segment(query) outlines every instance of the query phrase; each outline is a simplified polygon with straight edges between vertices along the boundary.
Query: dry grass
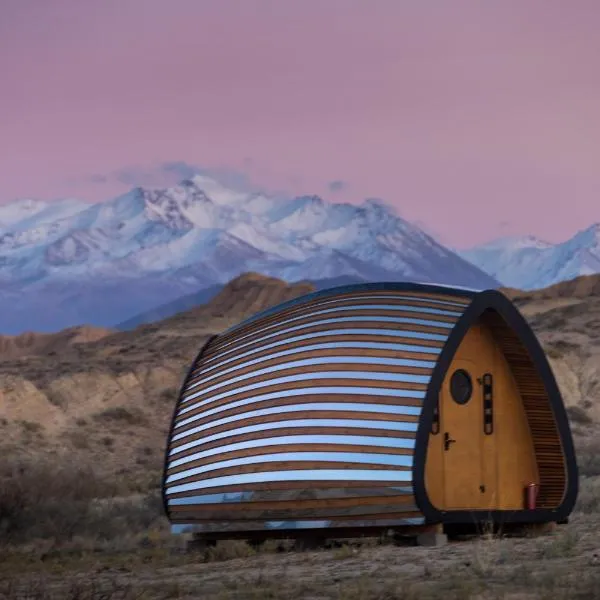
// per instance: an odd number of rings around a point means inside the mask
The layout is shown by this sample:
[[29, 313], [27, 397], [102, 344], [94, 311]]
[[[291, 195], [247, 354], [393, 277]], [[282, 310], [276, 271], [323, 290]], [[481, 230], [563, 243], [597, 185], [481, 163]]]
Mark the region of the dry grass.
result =
[[[292, 552], [290, 542], [268, 542], [256, 549], [241, 541], [220, 542], [202, 554], [180, 553], [177, 538], [169, 534], [157, 493], [133, 495], [126, 480], [106, 480], [94, 473], [94, 468], [20, 463], [4, 467], [0, 488], [0, 599], [61, 600], [142, 600], [212, 598], [219, 600], [256, 599], [390, 600], [423, 598], [445, 600], [519, 598], [594, 600], [600, 597], [600, 539], [594, 533], [600, 526], [600, 476], [583, 477], [578, 505], [571, 523], [546, 536], [507, 537], [484, 527], [479, 537], [437, 548], [397, 546], [386, 540], [357, 540], [317, 551]], [[582, 459], [597, 450], [591, 439], [579, 442]]]
[[274, 553], [272, 548], [255, 551], [244, 549], [241, 543], [224, 543], [205, 561], [193, 561], [193, 557], [139, 550], [136, 562], [131, 558], [102, 556], [73, 559], [60, 565], [55, 561], [40, 562], [0, 583], [0, 598], [63, 599], [184, 599], [201, 598], [225, 600], [252, 599], [394, 600], [409, 599], [451, 600], [517, 598], [592, 600], [600, 598], [600, 566], [595, 564], [593, 540], [583, 532], [591, 523], [568, 525], [552, 536], [516, 539], [492, 537], [432, 549], [368, 544], [302, 553], [294, 552]]
[[268, 542], [256, 549], [243, 542], [223, 542], [201, 554], [181, 553], [162, 513], [159, 487], [166, 430], [183, 372], [207, 335], [231, 323], [232, 315], [211, 316], [199, 309], [126, 333], [112, 335], [84, 344], [72, 344], [52, 356], [14, 357], [0, 364], [0, 599], [59, 600], [205, 599], [376, 600], [551, 599], [600, 600], [600, 499], [600, 406], [596, 400], [600, 387], [600, 331], [589, 325], [600, 312], [600, 300], [583, 295], [572, 301], [539, 295], [519, 301], [547, 349], [567, 400], [576, 441], [581, 478], [579, 499], [571, 522], [550, 535], [515, 538], [483, 528], [480, 537], [439, 548], [398, 547], [385, 540], [360, 540], [317, 551], [290, 551], [291, 542]]

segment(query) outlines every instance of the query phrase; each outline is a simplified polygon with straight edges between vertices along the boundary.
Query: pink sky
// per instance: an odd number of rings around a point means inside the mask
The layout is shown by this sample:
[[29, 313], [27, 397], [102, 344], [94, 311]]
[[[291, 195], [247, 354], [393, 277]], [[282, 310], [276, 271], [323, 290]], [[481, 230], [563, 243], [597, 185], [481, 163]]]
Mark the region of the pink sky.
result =
[[[169, 160], [244, 172], [257, 186], [294, 193], [319, 193], [334, 201], [357, 201], [368, 196], [385, 198], [408, 220], [418, 222], [444, 242], [463, 248], [498, 236], [530, 233], [557, 242], [600, 220], [600, 4], [597, 0], [523, 0], [488, 2], [477, 0], [149, 0], [0, 0], [0, 202], [19, 197], [53, 198], [71, 195], [91, 200], [105, 199], [126, 188], [113, 174], [136, 167], [147, 171]], [[330, 182], [344, 181], [341, 191], [329, 191]]]

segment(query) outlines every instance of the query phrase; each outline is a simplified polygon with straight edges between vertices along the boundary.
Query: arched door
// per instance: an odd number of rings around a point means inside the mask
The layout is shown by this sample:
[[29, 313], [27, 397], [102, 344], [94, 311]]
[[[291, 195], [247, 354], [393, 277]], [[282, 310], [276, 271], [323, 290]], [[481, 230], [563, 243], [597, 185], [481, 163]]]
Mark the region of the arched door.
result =
[[[446, 510], [476, 510], [495, 509], [497, 502], [497, 465], [496, 448], [490, 410], [490, 396], [493, 392], [494, 350], [479, 326], [473, 326], [461, 343], [444, 381], [440, 395], [440, 430], [442, 449], [444, 504]], [[488, 408], [487, 419], [484, 411]]]

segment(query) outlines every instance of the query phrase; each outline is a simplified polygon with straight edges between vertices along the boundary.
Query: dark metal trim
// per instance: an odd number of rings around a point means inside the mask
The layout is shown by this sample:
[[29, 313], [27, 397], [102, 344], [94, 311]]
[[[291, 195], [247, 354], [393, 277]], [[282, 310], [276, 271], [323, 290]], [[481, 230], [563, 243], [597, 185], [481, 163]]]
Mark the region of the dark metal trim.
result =
[[274, 314], [300, 304], [309, 302], [315, 299], [341, 295], [356, 292], [378, 292], [393, 291], [422, 292], [426, 294], [433, 294], [461, 297], [467, 300], [476, 296], [481, 291], [476, 289], [455, 287], [425, 283], [407, 282], [380, 282], [348, 285], [335, 287], [310, 293], [285, 302], [260, 312], [231, 327], [221, 335], [225, 335], [240, 327], [245, 326], [254, 321]]
[[[524, 522], [528, 523], [562, 521], [566, 519], [574, 507], [578, 492], [578, 472], [575, 451], [567, 414], [555, 379], [543, 349], [526, 320], [508, 298], [496, 290], [487, 290], [477, 294], [458, 321], [441, 352], [425, 398], [417, 432], [413, 468], [414, 493], [417, 504], [428, 522], [465, 523], [493, 520], [497, 522]], [[487, 309], [498, 313], [513, 330], [528, 352], [545, 386], [553, 413], [564, 453], [566, 472], [566, 489], [562, 502], [556, 509], [477, 511], [440, 511], [430, 502], [425, 485], [425, 469], [429, 436], [432, 425], [434, 410], [442, 384], [457, 350], [468, 330]]]
[[439, 406], [439, 402], [437, 402], [433, 409], [433, 413], [432, 420], [431, 431], [430, 431], [432, 435], [437, 435], [440, 433], [440, 429]]
[[219, 335], [212, 335], [201, 348], [195, 359], [191, 364], [184, 378], [175, 402], [170, 423], [164, 455], [163, 468], [163, 474], [161, 482], [161, 490], [163, 509], [166, 516], [170, 518], [166, 493], [166, 482], [169, 459], [169, 455], [176, 418], [181, 399], [195, 368], [209, 347]]
[[483, 418], [483, 431], [485, 435], [489, 435], [493, 434], [494, 428], [494, 398], [493, 375], [490, 373], [484, 373], [482, 380]]

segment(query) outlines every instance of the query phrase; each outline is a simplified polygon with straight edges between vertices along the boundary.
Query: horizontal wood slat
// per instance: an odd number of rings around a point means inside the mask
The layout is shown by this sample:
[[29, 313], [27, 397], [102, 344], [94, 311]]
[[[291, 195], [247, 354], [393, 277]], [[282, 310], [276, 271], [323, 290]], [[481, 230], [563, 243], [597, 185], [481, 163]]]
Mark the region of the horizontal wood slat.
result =
[[[179, 477], [164, 485], [172, 522], [198, 523], [213, 528], [250, 526], [251, 521], [321, 519], [343, 522], [422, 518], [414, 503], [414, 496], [397, 490], [412, 489], [412, 458], [416, 431], [396, 430], [404, 424], [416, 430], [420, 408], [435, 364], [453, 325], [471, 301], [471, 295], [369, 290], [325, 296], [297, 303], [241, 324], [218, 337], [193, 366], [178, 403], [165, 471], [166, 477]], [[336, 477], [332, 480], [309, 479], [305, 481], [264, 480], [287, 471], [298, 471], [293, 477], [322, 470], [322, 477]], [[392, 479], [381, 481], [352, 480], [352, 471]], [[224, 494], [225, 503], [194, 502], [194, 498]], [[251, 493], [251, 500], [225, 501], [239, 492]], [[258, 483], [235, 483], [238, 475]], [[273, 494], [288, 494], [284, 499], [269, 501]], [[441, 339], [421, 339], [421, 334], [433, 334]], [[392, 364], [379, 364], [376, 359], [394, 359]], [[189, 497], [194, 504], [172, 504]], [[243, 428], [272, 427], [239, 433]], [[297, 436], [308, 436], [306, 444], [299, 443]], [[359, 426], [368, 420], [374, 427]], [[285, 459], [278, 460], [277, 454], [285, 454]], [[321, 453], [317, 458], [305, 453]], [[354, 420], [358, 426], [344, 424]]]
[[[292, 413], [285, 413], [286, 420], [312, 420], [317, 421], [314, 426], [318, 426], [318, 421], [325, 419], [362, 420], [381, 421], [384, 428], [385, 422], [398, 423], [418, 423], [418, 416], [412, 415], [402, 415], [371, 412], [356, 412], [324, 411], [299, 411]], [[172, 447], [175, 448], [194, 440], [200, 439], [209, 435], [233, 430], [252, 425], [282, 422], [285, 417], [281, 414], [272, 414], [239, 420], [208, 428], [196, 433], [188, 435], [173, 441]]]
[[[363, 481], [349, 480], [337, 481], [316, 480], [312, 481], [277, 481], [264, 483], [244, 484], [236, 484], [221, 486], [215, 486], [201, 491], [205, 494], [208, 493], [212, 494], [223, 493], [248, 492], [267, 492], [289, 490], [327, 490], [328, 488], [339, 489], [343, 488], [347, 490], [366, 488], [370, 489], [377, 488], [388, 489], [397, 486], [392, 486], [389, 481]], [[199, 490], [189, 490], [191, 491], [176, 492], [169, 495], [170, 498], [181, 498], [199, 496]], [[402, 483], [396, 487], [405, 487]], [[291, 510], [293, 510], [293, 504], [291, 504]]]
[[[221, 510], [226, 506], [232, 514], [249, 510], [289, 510], [289, 503], [285, 500], [265, 501], [253, 500], [247, 502], [212, 503], [181, 505], [175, 505], [170, 509], [174, 512], [185, 512], [193, 509], [206, 511]], [[348, 497], [346, 498], [294, 499], [294, 508], [299, 510], [312, 509], [337, 509], [352, 508], [356, 506], [357, 497]], [[360, 497], [361, 506], [380, 506], [393, 505], [400, 507], [415, 505], [415, 499], [413, 495], [365, 496]]]
[[[270, 394], [281, 394], [285, 396], [285, 392], [307, 389], [307, 394], [296, 395], [300, 402], [305, 402], [304, 398], [309, 395], [314, 388], [343, 388], [355, 389], [357, 393], [364, 393], [365, 388], [373, 390], [372, 399], [380, 397], [375, 390], [406, 391], [413, 391], [422, 394], [426, 392], [427, 384], [386, 381], [351, 379], [334, 379], [306, 380], [273, 385], [229, 395], [216, 400], [210, 400], [212, 394], [191, 399], [187, 403], [182, 405], [176, 419], [176, 423], [191, 416], [200, 402], [208, 400], [205, 404], [198, 407], [201, 412], [238, 401], [250, 399], [259, 395]], [[402, 395], [398, 394], [397, 405], [405, 406]], [[326, 395], [321, 395], [321, 401], [334, 396], [336, 392]], [[339, 391], [340, 395], [353, 392]], [[182, 410], [190, 408], [186, 412]]]
[[[425, 377], [431, 377], [432, 368], [423, 368], [403, 366], [379, 365], [366, 363], [362, 364], [354, 364], [337, 363], [329, 364], [309, 365], [283, 369], [248, 377], [240, 381], [226, 385], [222, 385], [231, 378], [229, 374], [189, 389], [183, 396], [183, 401], [187, 401], [189, 397], [209, 389], [208, 394], [212, 395], [227, 392], [240, 387], [266, 382], [275, 377], [290, 377], [296, 375], [302, 375], [310, 373], [345, 372], [351, 373], [357, 371], [372, 373], [419, 375]], [[243, 374], [251, 372], [249, 369], [244, 372], [236, 373], [236, 377]], [[220, 385], [215, 390], [211, 389], [214, 385]]]
[[350, 470], [375, 470], [398, 471], [410, 471], [413, 467], [386, 465], [370, 463], [326, 461], [290, 461], [271, 462], [241, 465], [212, 470], [201, 474], [194, 475], [174, 481], [172, 485], [180, 485], [192, 482], [207, 480], [222, 476], [251, 473], [268, 472], [281, 472], [292, 469], [297, 470], [332, 469], [343, 471]]
[[[234, 356], [236, 352], [245, 352], [279, 342], [285, 342], [291, 337], [320, 335], [312, 340], [312, 343], [319, 342], [332, 336], [334, 341], [341, 341], [350, 337], [365, 336], [365, 341], [381, 341], [386, 340], [392, 343], [401, 343], [424, 346], [442, 347], [445, 340], [441, 340], [421, 338], [417, 335], [411, 336], [409, 333], [445, 336], [449, 335], [449, 329], [415, 325], [403, 323], [385, 323], [366, 320], [362, 321], [329, 323], [324, 325], [314, 325], [290, 332], [271, 332], [268, 338], [244, 340], [236, 347], [232, 345], [224, 348], [221, 353], [213, 352], [207, 354], [205, 364], [209, 365], [212, 359], [216, 359], [220, 356], [227, 357]], [[337, 333], [344, 330], [352, 330], [356, 332], [351, 334]], [[371, 330], [379, 330], [376, 335]], [[397, 336], [390, 333], [396, 332]], [[406, 337], [401, 337], [404, 332]]]
[[[198, 444], [192, 448], [171, 454], [171, 459], [179, 458], [194, 454], [200, 451], [219, 447], [226, 443], [229, 444], [251, 440], [261, 440], [273, 437], [284, 437], [287, 435], [307, 435], [340, 436], [374, 437], [408, 439], [415, 439], [415, 433], [407, 431], [394, 431], [387, 429], [369, 429], [354, 427], [310, 427], [294, 427], [273, 429], [237, 435], [231, 435], [214, 441]], [[170, 449], [177, 450], [176, 446], [172, 445]]]
[[[308, 404], [319, 405], [320, 410], [327, 411], [331, 403], [348, 405], [347, 418], [352, 418], [357, 412], [366, 412], [366, 408], [361, 411], [359, 405], [375, 406], [380, 408], [391, 407], [399, 407], [398, 398], [381, 396], [376, 398], [365, 395], [345, 395], [337, 399], [333, 397], [323, 400], [322, 395], [315, 396], [308, 393], [300, 398], [296, 397], [287, 398], [282, 397], [222, 410], [216, 413], [200, 417], [206, 410], [204, 406], [184, 414], [186, 418], [197, 417], [192, 421], [180, 427], [177, 423], [183, 422], [183, 418], [177, 420], [173, 434], [175, 436], [194, 428], [220, 419], [248, 414], [251, 410], [264, 410], [282, 408], [281, 414], [291, 415], [287, 418], [293, 418], [293, 415], [299, 414], [300, 410], [289, 411], [285, 409], [304, 406]], [[422, 399], [402, 398], [402, 407], [408, 411], [413, 410], [422, 405]], [[402, 413], [390, 413], [378, 412], [373, 409], [369, 414], [397, 414], [400, 418]], [[345, 414], [343, 410], [330, 411], [340, 418]]]
[[[435, 356], [435, 350], [439, 351], [445, 343], [437, 340], [411, 338], [386, 334], [386, 329], [376, 334], [368, 333], [339, 334], [328, 330], [325, 335], [312, 338], [308, 337], [301, 340], [290, 340], [288, 335], [285, 339], [276, 340], [272, 339], [268, 340], [270, 345], [276, 342], [285, 342], [278, 346], [265, 348], [265, 344], [259, 343], [241, 348], [239, 353], [230, 353], [226, 355], [216, 354], [211, 360], [206, 359], [196, 363], [192, 372], [193, 379], [199, 370], [216, 370], [222, 366], [229, 366], [237, 360], [247, 360], [278, 351], [317, 345], [347, 343], [387, 344], [411, 346], [426, 348], [432, 348], [431, 352], [421, 352], [428, 357]], [[246, 355], [242, 358], [238, 358], [240, 354]]]
[[510, 367], [521, 396], [531, 433], [538, 466], [540, 485], [537, 503], [540, 508], [554, 509], [558, 507], [566, 491], [566, 465], [560, 437], [552, 409], [544, 384], [529, 355], [515, 333], [495, 311], [486, 311], [482, 319], [491, 330]]
[[205, 458], [200, 458], [174, 467], [168, 466], [167, 476], [197, 467], [235, 458], [256, 457], [267, 454], [306, 452], [335, 452], [392, 455], [405, 456], [412, 456], [412, 449], [376, 446], [360, 445], [332, 444], [287, 444], [283, 445], [273, 445], [219, 453]]
[[[406, 519], [417, 517], [421, 514], [415, 509], [414, 511], [381, 513], [370, 511], [363, 511], [358, 514], [347, 514], [343, 515], [327, 513], [322, 514], [322, 512], [314, 514], [315, 511], [297, 514], [295, 510], [293, 521], [331, 519], [347, 521], [366, 520], [376, 519], [381, 520]], [[227, 522], [231, 525], [237, 525], [242, 527], [250, 521], [257, 521], [257, 525], [263, 521], [276, 520], [290, 520], [288, 514], [288, 519], [283, 518], [285, 513], [281, 511], [275, 514], [258, 515], [252, 513], [246, 517], [241, 518], [237, 517], [233, 518], [226, 512], [221, 511], [220, 513], [205, 516], [201, 518], [197, 516], [191, 516], [187, 518], [176, 513], [173, 517], [186, 523], [207, 523], [212, 524], [221, 516], [222, 520]]]
[[[205, 417], [201, 417], [210, 406], [206, 405], [197, 408], [186, 413], [176, 420], [173, 436], [185, 431], [203, 423], [207, 423], [222, 417], [227, 413], [234, 414], [240, 414], [248, 411], [279, 406], [283, 407], [309, 403], [322, 404], [324, 409], [327, 410], [327, 403], [332, 402], [351, 404], [371, 404], [397, 406], [404, 408], [419, 408], [422, 404], [422, 399], [416, 398], [401, 398], [401, 404], [398, 398], [390, 396], [347, 395], [341, 394], [328, 394], [325, 398], [321, 395], [308, 394], [289, 398], [281, 397], [265, 401], [254, 402], [232, 409], [228, 409]], [[178, 425], [184, 421], [184, 417], [194, 419], [183, 425]], [[219, 404], [216, 408], [228, 405], [228, 402]], [[354, 411], [349, 410], [347, 414], [352, 415]], [[287, 415], [294, 414], [289, 412], [283, 413]], [[343, 411], [338, 411], [340, 417]]]
[[[223, 364], [216, 364], [208, 370], [205, 363], [200, 363], [195, 371], [195, 375], [190, 378], [186, 385], [186, 389], [199, 380], [217, 375], [226, 370], [238, 372], [236, 368], [250, 361], [259, 361], [247, 368], [259, 369], [290, 361], [304, 360], [310, 358], [342, 358], [346, 357], [385, 358], [412, 360], [428, 362], [436, 361], [437, 355], [430, 352], [414, 352], [395, 349], [359, 348], [347, 348], [343, 347], [312, 349], [303, 349], [314, 344], [310, 339], [302, 341], [288, 344], [285, 349], [294, 351], [294, 353], [272, 358], [267, 358], [280, 352], [280, 348], [267, 349], [254, 353], [250, 356], [239, 358]], [[340, 343], [339, 338], [333, 343]], [[318, 340], [320, 344], [322, 340]]]
[[285, 320], [309, 312], [314, 312], [330, 308], [371, 305], [410, 306], [460, 312], [470, 303], [470, 299], [454, 296], [399, 293], [392, 292], [390, 293], [356, 293], [314, 300], [283, 310], [278, 311], [274, 314], [252, 321], [246, 325], [242, 324], [225, 333], [220, 337], [223, 342], [239, 337], [271, 323]]
[[423, 320], [441, 323], [437, 326], [441, 328], [443, 323], [454, 324], [459, 316], [451, 316], [429, 312], [405, 311], [381, 308], [374, 314], [375, 310], [352, 308], [351, 310], [346, 307], [342, 309], [326, 309], [327, 312], [316, 310], [296, 315], [287, 319], [278, 318], [269, 323], [261, 324], [249, 331], [236, 333], [235, 337], [228, 339], [220, 339], [210, 351], [216, 354], [229, 345], [250, 339], [257, 339], [275, 332], [294, 327], [299, 327], [317, 321], [352, 318], [357, 320], [361, 319], [366, 321], [384, 323], [390, 326], [404, 324], [400, 321], [395, 322], [375, 321], [375, 317], [390, 317], [396, 319], [407, 319], [409, 324], [414, 320]]

